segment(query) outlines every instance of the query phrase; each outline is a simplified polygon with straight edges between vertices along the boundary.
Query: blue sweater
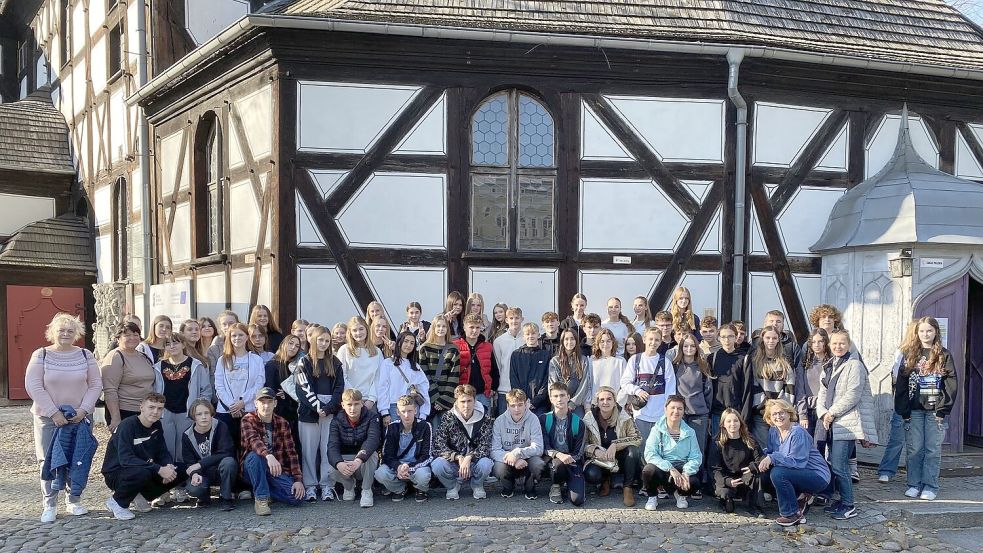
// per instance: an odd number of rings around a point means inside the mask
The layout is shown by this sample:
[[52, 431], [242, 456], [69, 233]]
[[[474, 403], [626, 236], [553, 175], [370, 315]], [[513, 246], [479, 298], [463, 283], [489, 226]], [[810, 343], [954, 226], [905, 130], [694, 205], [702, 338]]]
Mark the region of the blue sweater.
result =
[[770, 457], [774, 466], [799, 469], [805, 469], [823, 475], [825, 480], [830, 480], [830, 472], [828, 464], [813, 444], [813, 439], [806, 430], [797, 424], [793, 424], [789, 436], [785, 441], [781, 443], [780, 434], [777, 428], [773, 427], [769, 428], [768, 443], [764, 453]]

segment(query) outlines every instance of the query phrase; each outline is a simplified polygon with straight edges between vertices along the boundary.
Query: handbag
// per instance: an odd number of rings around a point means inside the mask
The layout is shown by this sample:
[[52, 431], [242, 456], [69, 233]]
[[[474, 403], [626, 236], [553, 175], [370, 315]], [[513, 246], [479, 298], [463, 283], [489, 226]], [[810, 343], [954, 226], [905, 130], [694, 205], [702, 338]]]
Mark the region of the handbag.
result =
[[[664, 384], [660, 393], [655, 383], [657, 377], [665, 374], [665, 356], [660, 356], [656, 370], [645, 382], [638, 382], [638, 385], [651, 396], [664, 393]], [[627, 398], [627, 403], [635, 410], [641, 410], [647, 405], [648, 401], [640, 398], [633, 394]], [[640, 366], [640, 353], [634, 357], [635, 361], [633, 364], [637, 379], [638, 370]]]
[[406, 395], [408, 395], [412, 397], [417, 407], [422, 407], [425, 403], [425, 399], [415, 384], [411, 384], [399, 365], [394, 364], [394, 366], [399, 372], [405, 383], [409, 385], [409, 389]]

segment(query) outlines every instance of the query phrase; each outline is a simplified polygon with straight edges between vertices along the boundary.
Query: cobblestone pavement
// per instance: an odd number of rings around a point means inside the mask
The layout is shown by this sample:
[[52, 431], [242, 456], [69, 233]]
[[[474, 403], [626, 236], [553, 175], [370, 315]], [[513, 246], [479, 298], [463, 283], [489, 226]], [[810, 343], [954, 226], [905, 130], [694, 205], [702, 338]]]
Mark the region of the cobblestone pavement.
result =
[[[92, 512], [77, 518], [60, 514], [57, 523], [42, 525], [38, 520], [40, 506], [29, 414], [25, 408], [1, 408], [0, 421], [0, 553], [33, 551], [133, 553], [147, 551], [171, 552], [294, 551], [450, 551], [601, 550], [750, 552], [805, 548], [823, 551], [965, 551], [940, 541], [934, 533], [911, 530], [876, 503], [864, 501], [863, 487], [874, 478], [869, 472], [857, 493], [862, 516], [843, 522], [834, 522], [817, 510], [809, 513], [809, 524], [788, 531], [766, 520], [723, 514], [711, 498], [691, 502], [690, 510], [677, 511], [672, 500], [661, 500], [659, 512], [644, 512], [642, 500], [632, 509], [622, 507], [620, 493], [606, 498], [590, 496], [586, 509], [548, 503], [544, 488], [538, 501], [529, 501], [517, 496], [506, 501], [491, 489], [487, 500], [475, 501], [463, 490], [460, 502], [445, 501], [442, 489], [431, 491], [431, 500], [422, 506], [409, 499], [397, 504], [378, 494], [374, 509], [359, 509], [356, 503], [320, 503], [291, 507], [273, 504], [274, 516], [261, 518], [253, 515], [251, 502], [241, 502], [238, 510], [228, 513], [182, 505], [161, 508], [128, 522], [113, 521], [103, 503], [108, 494], [96, 464], [82, 501]], [[101, 460], [107, 435], [103, 426], [96, 429], [102, 445], [96, 459]], [[769, 516], [776, 516], [774, 504], [767, 509]]]

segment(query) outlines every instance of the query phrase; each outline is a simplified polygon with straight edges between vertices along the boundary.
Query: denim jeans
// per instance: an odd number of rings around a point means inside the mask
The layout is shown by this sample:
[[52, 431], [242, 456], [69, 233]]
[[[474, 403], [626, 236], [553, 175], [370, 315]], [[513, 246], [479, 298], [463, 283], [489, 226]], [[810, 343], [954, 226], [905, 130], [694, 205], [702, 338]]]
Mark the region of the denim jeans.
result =
[[[463, 480], [459, 478], [459, 465], [457, 461], [451, 462], [442, 457], [436, 457], [431, 464], [431, 469], [433, 473], [448, 490], [458, 484], [463, 483]], [[470, 484], [473, 489], [483, 488], [485, 479], [489, 476], [495, 463], [489, 457], [484, 457], [472, 462], [470, 476]]]
[[[378, 482], [391, 492], [399, 494], [405, 493], [407, 488], [407, 480], [400, 480], [397, 476], [397, 471], [394, 471], [390, 466], [383, 464], [376, 469], [375, 474], [375, 481]], [[408, 481], [412, 483], [414, 487], [417, 491], [427, 492], [428, 491], [432, 473], [430, 467], [420, 467], [410, 474]]]
[[490, 397], [486, 394], [478, 394], [475, 399], [485, 408], [486, 416], [490, 412], [491, 408], [491, 401]]
[[852, 472], [849, 461], [851, 450], [855, 440], [831, 440], [828, 442], [829, 448], [829, 461], [832, 474], [831, 480], [825, 494], [831, 497], [835, 489], [839, 491], [840, 500], [843, 505], [852, 507], [854, 503], [854, 496], [852, 479]]
[[506, 397], [506, 393], [499, 391], [497, 394], [497, 398], [496, 402], [495, 411], [491, 416], [494, 418], [508, 411], [508, 405]]
[[773, 466], [767, 474], [770, 478], [777, 495], [779, 506], [779, 511], [782, 516], [791, 516], [798, 512], [797, 497], [802, 492], [816, 494], [827, 488], [829, 481], [824, 478], [822, 474], [806, 469], [799, 469], [777, 466]]
[[911, 416], [907, 431], [907, 482], [908, 486], [924, 491], [938, 492], [939, 486], [939, 476], [941, 465], [941, 447], [948, 425], [948, 419], [938, 422], [933, 411], [913, 410]]
[[711, 440], [717, 437], [719, 433], [720, 427], [720, 422], [721, 414], [711, 414], [710, 417], [709, 436]]
[[905, 434], [904, 421], [896, 412], [892, 414], [890, 436], [889, 440], [878, 468], [878, 476], [885, 475], [893, 478], [897, 474], [901, 455], [905, 444]]
[[253, 494], [256, 499], [270, 499], [292, 505], [298, 505], [302, 502], [294, 497], [292, 491], [294, 480], [290, 474], [282, 474], [276, 478], [270, 474], [267, 459], [258, 455], [254, 452], [249, 452], [244, 461], [244, 476], [253, 489]]

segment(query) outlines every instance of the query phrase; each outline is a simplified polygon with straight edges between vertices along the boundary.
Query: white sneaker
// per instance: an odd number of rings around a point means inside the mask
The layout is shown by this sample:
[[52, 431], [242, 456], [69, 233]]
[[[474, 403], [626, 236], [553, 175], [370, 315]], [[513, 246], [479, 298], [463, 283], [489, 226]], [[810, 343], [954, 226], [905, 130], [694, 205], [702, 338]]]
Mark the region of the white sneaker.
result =
[[771, 494], [767, 493], [763, 493], [763, 497], [764, 501], [769, 502], [770, 502], [773, 500], [773, 496]]
[[911, 498], [915, 498], [919, 497], [920, 491], [915, 487], [909, 487], [904, 493], [905, 496]]
[[40, 520], [43, 523], [50, 523], [55, 521], [57, 517], [57, 507], [51, 506], [53, 507], [45, 507], [41, 515]]
[[238, 499], [243, 500], [249, 500], [253, 499], [253, 496], [250, 490], [244, 490], [238, 493]]
[[473, 498], [477, 500], [483, 499], [487, 499], [487, 493], [484, 487], [477, 487], [473, 489]]
[[321, 488], [321, 501], [327, 502], [335, 500], [335, 494], [333, 488], [329, 486]]
[[674, 492], [674, 496], [676, 501], [677, 508], [682, 509], [687, 509], [689, 505], [688, 506], [688, 501], [686, 497], [681, 495], [677, 492]]
[[79, 516], [87, 514], [89, 512], [88, 509], [79, 503], [70, 503], [66, 503], [65, 509], [66, 513], [72, 516]]
[[135, 512], [144, 513], [150, 512], [152, 508], [151, 504], [141, 495], [138, 494], [133, 501], [131, 510]]
[[889, 483], [891, 479], [889, 475], [883, 474], [878, 476], [878, 482], [881, 483]]
[[936, 499], [936, 493], [929, 490], [924, 490], [919, 497], [923, 500], [931, 501]]
[[136, 516], [129, 510], [121, 506], [111, 497], [106, 501], [106, 505], [116, 520], [132, 520]]
[[176, 488], [173, 492], [173, 497], [174, 501], [178, 503], [183, 503], [185, 502], [190, 498], [185, 488]]
[[653, 495], [648, 498], [645, 505], [645, 510], [650, 511], [656, 511], [658, 507], [658, 499], [657, 495]]
[[364, 508], [368, 508], [373, 507], [374, 501], [373, 492], [370, 490], [363, 490], [361, 494], [360, 503], [360, 507]]
[[316, 501], [317, 497], [317, 492], [315, 486], [309, 486], [305, 488], [304, 501], [313, 502], [311, 501]]
[[447, 490], [446, 495], [446, 499], [451, 500], [459, 500], [460, 483], [456, 483], [454, 487]]
[[342, 497], [343, 501], [353, 501], [355, 498], [355, 489], [353, 488], [351, 489], [345, 489]]

